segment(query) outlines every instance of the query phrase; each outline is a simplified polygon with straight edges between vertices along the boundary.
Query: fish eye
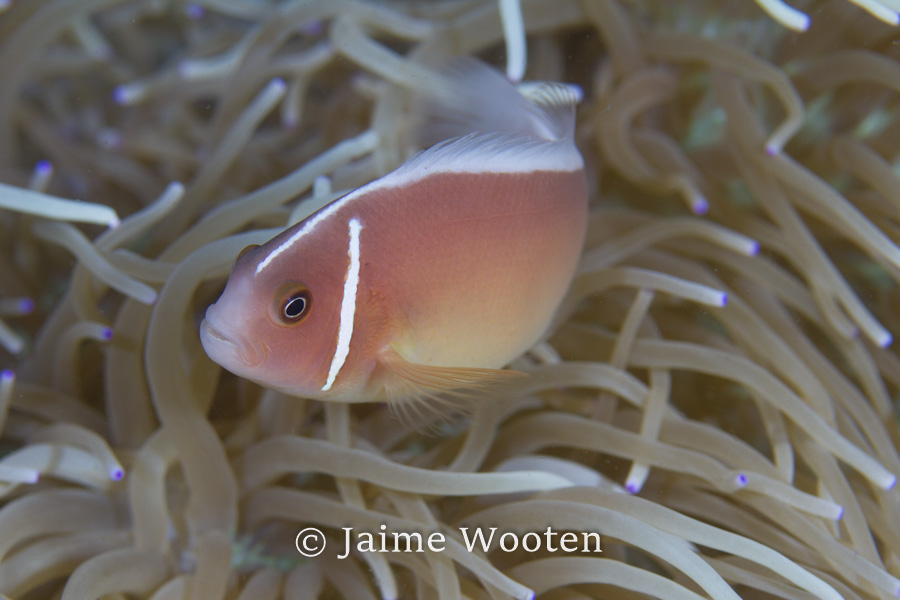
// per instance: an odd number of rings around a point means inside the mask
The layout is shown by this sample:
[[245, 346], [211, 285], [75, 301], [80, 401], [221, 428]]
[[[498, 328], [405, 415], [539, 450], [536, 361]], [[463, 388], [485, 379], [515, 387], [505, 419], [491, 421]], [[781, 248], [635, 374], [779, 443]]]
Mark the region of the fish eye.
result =
[[256, 248], [260, 246], [257, 244], [252, 244], [245, 247], [240, 251], [235, 260], [235, 262], [236, 262], [242, 258], [247, 252]]
[[304, 318], [309, 311], [311, 304], [311, 295], [308, 289], [303, 286], [297, 286], [284, 296], [280, 308], [279, 316], [282, 322], [289, 325], [297, 323]]

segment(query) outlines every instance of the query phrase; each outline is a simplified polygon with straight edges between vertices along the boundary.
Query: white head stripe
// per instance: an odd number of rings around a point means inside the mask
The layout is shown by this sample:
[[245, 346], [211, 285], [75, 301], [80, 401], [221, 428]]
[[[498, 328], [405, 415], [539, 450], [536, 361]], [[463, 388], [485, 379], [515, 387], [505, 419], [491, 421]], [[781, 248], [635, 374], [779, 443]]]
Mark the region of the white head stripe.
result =
[[302, 230], [296, 233], [286, 241], [280, 245], [262, 260], [258, 265], [255, 272], [258, 275], [264, 268], [270, 264], [273, 259], [286, 250], [300, 237]]
[[349, 262], [343, 293], [336, 350], [331, 363], [326, 383], [320, 390], [328, 391], [332, 386], [348, 355], [353, 331], [360, 266], [360, 233], [362, 226], [358, 219], [354, 218], [349, 221], [349, 232], [350, 236], [348, 252]]
[[278, 256], [287, 250], [302, 237], [308, 233], [312, 232], [318, 224], [333, 214], [350, 201], [358, 197], [364, 188], [361, 188], [331, 203], [309, 217], [305, 224], [290, 237], [271, 252], [260, 262], [255, 271], [257, 275], [266, 267]]

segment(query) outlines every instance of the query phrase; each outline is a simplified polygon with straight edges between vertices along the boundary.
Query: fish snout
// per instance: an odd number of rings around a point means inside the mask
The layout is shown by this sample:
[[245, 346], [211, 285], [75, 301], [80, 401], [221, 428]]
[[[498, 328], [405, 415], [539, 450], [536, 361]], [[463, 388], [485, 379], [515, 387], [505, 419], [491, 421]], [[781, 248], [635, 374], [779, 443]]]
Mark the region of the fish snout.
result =
[[234, 327], [214, 310], [216, 305], [212, 305], [207, 310], [205, 319], [200, 324], [200, 336], [203, 347], [212, 360], [230, 370], [237, 368], [256, 368], [264, 362], [267, 354], [262, 344], [256, 343], [245, 334]]

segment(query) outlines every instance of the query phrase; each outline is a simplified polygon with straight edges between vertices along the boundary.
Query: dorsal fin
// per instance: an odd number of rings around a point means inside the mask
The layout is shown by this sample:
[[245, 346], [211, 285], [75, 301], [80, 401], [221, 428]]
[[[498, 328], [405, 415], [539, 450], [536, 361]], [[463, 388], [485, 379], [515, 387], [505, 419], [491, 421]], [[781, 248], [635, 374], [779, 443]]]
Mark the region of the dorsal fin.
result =
[[556, 82], [534, 82], [525, 96], [536, 108], [536, 112], [545, 123], [554, 140], [573, 140], [575, 125], [575, 108], [580, 98], [572, 87]]
[[499, 72], [488, 65], [473, 58], [444, 58], [433, 60], [432, 66], [441, 76], [433, 85], [430, 93], [422, 93], [414, 107], [419, 121], [419, 144], [426, 146], [454, 137], [463, 136], [474, 132], [487, 133], [504, 133], [554, 141], [571, 138], [574, 131], [575, 118], [574, 109], [579, 97], [565, 85], [554, 83], [531, 83], [525, 96]]
[[418, 86], [412, 108], [414, 115], [415, 147], [432, 146], [426, 150], [414, 155], [393, 172], [359, 189], [356, 193], [365, 193], [377, 189], [403, 186], [437, 173], [522, 173], [538, 171], [575, 171], [583, 169], [583, 160], [574, 142], [575, 107], [580, 95], [564, 84], [534, 82], [523, 87], [525, 96], [498, 71], [476, 59], [442, 57], [426, 61], [433, 75]]
[[552, 142], [521, 135], [503, 133], [475, 134], [444, 141], [412, 157], [394, 171], [360, 189], [360, 193], [382, 188], [401, 187], [434, 174], [445, 173], [524, 173], [538, 171], [562, 171], [569, 172], [583, 169], [583, 158], [573, 143], [567, 140]]

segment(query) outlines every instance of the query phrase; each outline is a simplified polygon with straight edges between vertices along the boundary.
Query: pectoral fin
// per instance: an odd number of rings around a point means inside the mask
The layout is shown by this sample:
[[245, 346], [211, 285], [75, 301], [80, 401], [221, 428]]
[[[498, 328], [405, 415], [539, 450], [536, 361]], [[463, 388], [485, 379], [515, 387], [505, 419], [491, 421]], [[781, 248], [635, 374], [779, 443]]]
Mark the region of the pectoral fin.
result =
[[[379, 362], [391, 376], [386, 386], [386, 391], [390, 402], [397, 406], [413, 404], [418, 408], [426, 408], [431, 411], [442, 412], [441, 408], [457, 412], [462, 408], [459, 401], [483, 396], [489, 391], [508, 385], [528, 375], [519, 371], [462, 367], [450, 367], [426, 365], [409, 362], [390, 347], [379, 353]], [[436, 404], [429, 406], [421, 406], [425, 400], [433, 400]]]

